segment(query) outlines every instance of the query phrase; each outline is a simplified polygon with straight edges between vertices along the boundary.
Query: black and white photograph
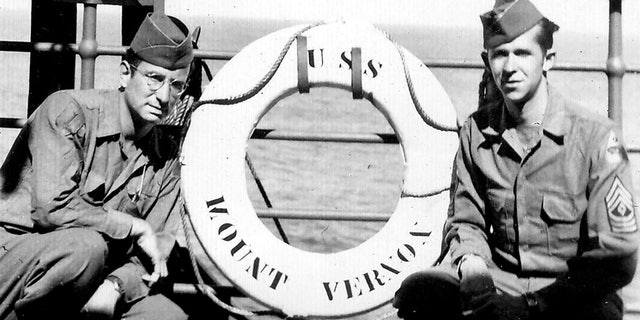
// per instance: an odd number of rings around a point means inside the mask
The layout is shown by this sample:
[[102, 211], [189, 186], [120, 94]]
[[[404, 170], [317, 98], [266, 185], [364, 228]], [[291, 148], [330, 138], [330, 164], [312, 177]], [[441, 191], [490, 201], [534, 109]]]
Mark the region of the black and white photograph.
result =
[[205, 0], [0, 0], [0, 301], [0, 320], [67, 319], [168, 319], [541, 320], [640, 320], [640, 273], [638, 267], [640, 196], [640, 2], [632, 0]]

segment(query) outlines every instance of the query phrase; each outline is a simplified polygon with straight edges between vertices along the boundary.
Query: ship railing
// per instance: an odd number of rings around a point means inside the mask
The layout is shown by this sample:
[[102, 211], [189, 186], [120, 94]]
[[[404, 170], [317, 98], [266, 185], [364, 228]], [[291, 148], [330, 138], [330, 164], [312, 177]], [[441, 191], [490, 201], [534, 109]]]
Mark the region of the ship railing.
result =
[[[398, 140], [394, 133], [353, 133], [331, 132], [308, 132], [266, 129], [257, 128], [251, 138], [256, 139], [297, 141], [318, 142], [355, 143], [370, 143], [397, 144]], [[81, 44], [65, 44], [41, 42], [0, 41], [0, 50], [4, 51], [25, 52], [73, 52], [85, 59], [95, 60], [95, 58], [102, 55], [111, 56], [121, 56], [125, 54], [127, 46], [107, 46], [97, 45], [89, 52], [81, 50]], [[390, 213], [373, 213], [292, 209], [284, 209], [264, 208], [257, 211], [258, 216], [262, 218], [325, 220], [374, 221], [388, 221]], [[440, 60], [422, 60], [429, 68], [462, 69], [483, 69], [484, 65], [480, 62], [468, 61]], [[553, 67], [557, 71], [580, 72], [608, 72], [608, 65], [577, 63], [560, 63]], [[208, 60], [215, 60], [228, 61], [234, 56], [236, 52], [222, 51], [200, 50], [196, 49], [194, 53], [196, 57]], [[85, 70], [89, 68], [94, 68], [94, 63], [82, 63], [81, 78], [81, 88], [93, 88], [93, 70]], [[9, 128], [21, 128], [27, 119], [0, 117], [0, 127]], [[630, 145], [626, 147], [629, 153], [640, 153], [640, 146]], [[625, 73], [640, 73], [640, 67], [627, 67]]]
[[[394, 134], [384, 133], [351, 133], [329, 132], [316, 133], [266, 129], [256, 129], [251, 139], [283, 140], [329, 142], [354, 143], [399, 143]], [[45, 42], [0, 41], [0, 51], [17, 52], [72, 52], [78, 54], [84, 60], [94, 60], [99, 56], [124, 56], [127, 46], [115, 46], [97, 45], [89, 52], [81, 50], [82, 44], [65, 44]], [[423, 60], [424, 64], [431, 68], [456, 69], [483, 69], [484, 65], [480, 62], [472, 61], [461, 61], [437, 59]], [[604, 64], [586, 63], [559, 63], [554, 66], [553, 71], [609, 73], [608, 66]], [[228, 51], [217, 51], [196, 49], [194, 53], [197, 58], [208, 60], [228, 61], [237, 53]], [[95, 68], [94, 62], [82, 64], [81, 77], [81, 88], [92, 88], [94, 80], [94, 70], [86, 70]], [[0, 117], [0, 127], [7, 128], [21, 128], [27, 119], [21, 118], [14, 118]], [[625, 73], [640, 74], [640, 66], [625, 67]], [[627, 145], [627, 151], [631, 153], [640, 153], [640, 145]]]
[[[0, 51], [35, 52], [71, 52], [79, 55], [81, 59], [80, 85], [81, 89], [93, 88], [95, 76], [95, 64], [96, 58], [103, 55], [110, 56], [121, 56], [125, 54], [127, 46], [112, 46], [100, 45], [96, 39], [97, 17], [97, 6], [103, 4], [117, 4], [129, 7], [134, 6], [145, 6], [156, 12], [164, 12], [165, 0], [129, 0], [125, 1], [109, 0], [55, 0], [59, 5], [65, 3], [69, 6], [78, 3], [83, 4], [82, 40], [78, 43], [28, 42], [14, 41], [0, 41]], [[566, 63], [558, 63], [553, 70], [576, 72], [603, 72], [607, 74], [608, 80], [608, 116], [622, 127], [622, 78], [627, 73], [640, 73], [640, 66], [625, 67], [622, 56], [622, 32], [621, 28], [622, 10], [622, 0], [609, 0], [609, 26], [608, 57], [605, 64]], [[389, 138], [383, 134], [351, 134], [329, 133], [324, 136], [308, 133], [286, 132], [275, 130], [262, 130], [268, 134], [254, 134], [254, 138], [286, 140], [297, 140], [372, 143], [387, 143], [398, 140]], [[430, 68], [465, 69], [481, 69], [485, 67], [480, 61], [464, 61], [434, 59], [422, 61]], [[208, 60], [230, 60], [236, 52], [225, 51], [195, 50], [196, 57]], [[0, 127], [19, 128], [24, 124], [25, 119], [0, 117]], [[640, 146], [632, 145], [627, 147], [630, 153], [640, 153]], [[35, 105], [30, 101], [28, 108], [28, 114], [35, 110]], [[44, 0], [32, 0], [32, 4], [42, 3]], [[36, 10], [32, 10], [32, 18], [38, 14]], [[32, 86], [29, 90], [43, 90]], [[46, 97], [47, 92], [37, 95]]]

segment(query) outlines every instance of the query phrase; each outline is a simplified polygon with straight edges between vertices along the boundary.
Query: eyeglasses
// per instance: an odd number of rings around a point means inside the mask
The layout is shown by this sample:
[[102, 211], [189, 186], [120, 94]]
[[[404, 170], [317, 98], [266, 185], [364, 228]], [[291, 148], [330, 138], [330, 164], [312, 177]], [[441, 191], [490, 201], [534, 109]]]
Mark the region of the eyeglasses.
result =
[[[162, 75], [151, 72], [144, 73], [140, 72], [140, 74], [144, 76], [147, 84], [150, 90], [154, 92], [158, 90], [163, 86], [166, 81], [166, 77]], [[174, 80], [169, 82], [170, 94], [176, 97], [182, 95], [187, 88], [188, 84], [186, 82], [178, 80]], [[135, 65], [130, 65], [131, 68], [135, 70], [139, 70]]]

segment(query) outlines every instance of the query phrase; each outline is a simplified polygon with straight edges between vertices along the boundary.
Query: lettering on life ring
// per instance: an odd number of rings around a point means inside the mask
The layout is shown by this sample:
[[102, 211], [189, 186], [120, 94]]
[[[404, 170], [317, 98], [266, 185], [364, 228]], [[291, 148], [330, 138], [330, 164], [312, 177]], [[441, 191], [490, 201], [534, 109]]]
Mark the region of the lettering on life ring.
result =
[[[304, 28], [302, 34], [306, 39], [306, 54], [300, 57], [294, 44], [286, 49], [302, 27], [298, 26], [278, 31], [255, 41], [241, 51], [223, 67], [206, 89], [201, 99], [207, 102], [194, 111], [183, 149], [182, 176], [185, 200], [196, 235], [209, 258], [232, 283], [249, 296], [271, 307], [292, 316], [310, 316], [331, 317], [358, 314], [388, 303], [405, 276], [428, 267], [436, 261], [440, 252], [442, 226], [446, 217], [452, 163], [458, 144], [457, 133], [428, 125], [416, 106], [416, 99], [430, 119], [452, 129], [456, 126], [456, 112], [444, 90], [430, 71], [415, 56], [391, 41], [381, 32], [370, 25], [339, 22]], [[310, 87], [330, 86], [351, 91], [354, 72], [363, 95], [383, 113], [395, 131], [401, 144], [405, 163], [402, 195], [391, 218], [378, 233], [355, 248], [332, 254], [311, 253], [288, 245], [273, 236], [257, 216], [247, 193], [244, 162], [247, 142], [260, 119], [276, 102], [298, 90], [299, 59]], [[276, 47], [287, 50], [276, 70], [257, 93], [245, 99], [233, 99], [255, 88], [269, 73], [280, 53]], [[415, 91], [410, 91], [407, 79], [408, 71]]]

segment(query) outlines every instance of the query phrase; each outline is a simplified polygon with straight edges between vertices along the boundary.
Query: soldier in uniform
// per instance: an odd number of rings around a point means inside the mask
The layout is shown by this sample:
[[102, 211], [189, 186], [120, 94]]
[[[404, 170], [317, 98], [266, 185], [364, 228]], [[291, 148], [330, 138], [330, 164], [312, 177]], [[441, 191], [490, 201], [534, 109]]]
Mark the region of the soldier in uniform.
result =
[[397, 292], [394, 301], [400, 317], [410, 319], [622, 319], [623, 305], [616, 291], [631, 281], [635, 271], [639, 230], [633, 206], [631, 171], [619, 128], [607, 118], [593, 114], [563, 96], [561, 92], [547, 81], [546, 73], [554, 64], [553, 34], [559, 27], [543, 16], [529, 0], [497, 1], [493, 9], [481, 16], [484, 38], [484, 61], [499, 92], [498, 98], [482, 99], [483, 105], [467, 119], [460, 132], [460, 145], [455, 161], [448, 218], [444, 230], [444, 259], [440, 265], [408, 277]]
[[158, 279], [167, 276], [167, 258], [174, 245], [182, 208], [180, 197], [177, 154], [179, 139], [166, 128], [158, 125], [172, 109], [185, 89], [193, 57], [192, 39], [186, 26], [176, 18], [156, 13], [147, 16], [134, 37], [126, 57], [119, 65], [120, 90], [65, 90], [50, 95], [29, 118], [1, 168], [0, 223], [0, 319], [53, 319], [76, 318], [81, 312], [111, 318], [115, 316], [131, 319], [187, 319], [186, 314], [173, 302], [152, 288]]

